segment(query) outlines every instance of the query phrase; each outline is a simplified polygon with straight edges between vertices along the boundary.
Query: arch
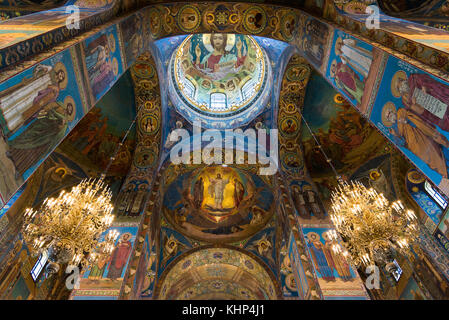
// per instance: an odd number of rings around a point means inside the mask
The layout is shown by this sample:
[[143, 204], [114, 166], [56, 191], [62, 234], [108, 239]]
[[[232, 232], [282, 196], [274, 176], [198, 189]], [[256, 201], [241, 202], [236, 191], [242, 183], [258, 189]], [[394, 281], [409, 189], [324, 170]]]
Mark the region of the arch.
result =
[[[251, 253], [239, 248], [227, 245], [216, 246], [212, 245], [207, 245], [196, 248], [184, 253], [175, 259], [163, 272], [156, 286], [154, 295], [155, 299], [190, 299], [211, 297], [215, 294], [221, 298], [247, 299], [253, 297], [264, 300], [281, 298], [281, 291], [274, 275], [260, 258]], [[241, 292], [229, 291], [221, 288], [230, 289], [224, 285], [206, 288], [204, 285], [218, 283], [221, 279], [228, 284], [232, 284], [236, 287], [248, 291], [247, 296]]]

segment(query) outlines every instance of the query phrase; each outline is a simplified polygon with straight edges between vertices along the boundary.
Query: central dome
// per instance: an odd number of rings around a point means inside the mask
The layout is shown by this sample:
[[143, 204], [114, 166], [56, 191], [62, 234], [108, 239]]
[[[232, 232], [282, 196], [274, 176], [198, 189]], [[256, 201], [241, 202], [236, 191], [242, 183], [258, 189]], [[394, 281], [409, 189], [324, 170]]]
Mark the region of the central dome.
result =
[[[263, 50], [253, 37], [242, 35], [214, 33], [216, 34], [199, 34], [188, 36], [175, 52], [171, 62], [171, 80], [176, 96], [174, 103], [185, 116], [193, 120], [198, 117], [203, 119], [205, 123], [210, 122], [203, 117], [223, 120], [239, 115], [252, 108], [261, 96], [267, 86], [267, 77], [269, 65]], [[186, 108], [179, 107], [178, 101], [192, 112], [185, 112]]]

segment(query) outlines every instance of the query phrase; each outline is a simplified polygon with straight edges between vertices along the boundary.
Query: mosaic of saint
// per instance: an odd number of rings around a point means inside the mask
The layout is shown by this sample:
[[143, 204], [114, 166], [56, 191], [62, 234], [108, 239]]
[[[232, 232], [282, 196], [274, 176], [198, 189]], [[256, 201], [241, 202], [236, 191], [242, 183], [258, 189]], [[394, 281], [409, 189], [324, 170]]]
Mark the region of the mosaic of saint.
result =
[[198, 34], [187, 37], [177, 50], [172, 71], [173, 83], [176, 83], [178, 93], [188, 105], [193, 106], [196, 111], [201, 110], [213, 113], [227, 114], [238, 110], [242, 111], [252, 103], [263, 90], [266, 69], [264, 54], [255, 40], [251, 36], [216, 33], [214, 34]]
[[258, 176], [246, 173], [234, 168], [217, 166], [199, 169], [183, 174], [170, 184], [164, 196], [164, 213], [169, 221], [178, 229], [184, 233], [194, 238], [209, 241], [231, 241], [247, 237], [263, 227], [272, 214], [273, 195], [270, 189]]

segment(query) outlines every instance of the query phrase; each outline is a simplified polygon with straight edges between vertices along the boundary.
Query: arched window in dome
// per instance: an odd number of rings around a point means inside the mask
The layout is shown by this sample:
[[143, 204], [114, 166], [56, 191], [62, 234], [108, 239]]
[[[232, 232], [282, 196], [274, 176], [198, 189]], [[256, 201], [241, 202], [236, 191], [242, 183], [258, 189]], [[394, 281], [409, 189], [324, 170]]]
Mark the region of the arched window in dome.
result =
[[187, 96], [191, 98], [192, 99], [194, 99], [196, 88], [194, 84], [189, 79], [185, 78], [184, 85], [185, 86], [184, 90]]
[[245, 100], [252, 96], [253, 95], [255, 91], [254, 87], [254, 83], [252, 81], [248, 80], [242, 87], [241, 92], [242, 90], [242, 95]]
[[426, 180], [424, 184], [424, 187], [426, 191], [431, 198], [438, 203], [438, 204], [443, 210], [446, 209], [447, 205], [448, 205], [448, 201]]
[[30, 273], [32, 277], [32, 278], [35, 282], [44, 268], [48, 260], [48, 255], [46, 251], [44, 251], [39, 257], [37, 261], [33, 267]]
[[215, 92], [217, 93], [211, 93], [210, 96], [210, 108], [215, 111], [222, 111], [226, 110], [226, 105], [227, 105], [226, 101], [227, 97], [225, 93], [221, 93]]

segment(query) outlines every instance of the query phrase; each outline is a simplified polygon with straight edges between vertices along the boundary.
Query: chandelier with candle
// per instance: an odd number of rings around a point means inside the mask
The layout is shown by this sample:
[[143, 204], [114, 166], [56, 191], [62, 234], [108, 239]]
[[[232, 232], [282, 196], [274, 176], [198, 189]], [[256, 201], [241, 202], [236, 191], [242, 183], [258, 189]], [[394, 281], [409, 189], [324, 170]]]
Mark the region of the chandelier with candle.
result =
[[36, 256], [43, 253], [47, 253], [49, 262], [46, 268], [48, 274], [57, 273], [62, 264], [74, 265], [86, 269], [94, 265], [101, 259], [111, 254], [114, 248], [115, 242], [119, 234], [117, 230], [110, 230], [100, 242], [100, 236], [109, 229], [113, 221], [112, 192], [105, 182], [106, 174], [135, 124], [142, 105], [137, 111], [136, 115], [110, 159], [104, 171], [99, 179], [85, 179], [72, 188], [70, 192], [62, 191], [57, 198], [46, 198], [38, 210], [28, 209], [24, 212], [25, 219], [22, 229], [23, 237], [32, 255]]
[[[418, 220], [412, 210], [405, 209], [400, 200], [390, 203], [383, 194], [378, 192], [372, 188], [368, 188], [358, 181], [345, 182], [333, 166], [332, 161], [326, 154], [304, 117], [302, 119], [336, 177], [339, 185], [331, 194], [332, 211], [330, 217], [337, 231], [328, 232], [328, 237], [333, 243], [332, 250], [350, 259], [354, 267], [368, 266], [374, 264], [384, 267], [386, 271], [393, 274], [398, 268], [394, 262], [397, 253], [410, 258], [412, 254], [412, 245], [418, 237], [419, 233]], [[339, 245], [339, 236], [342, 240], [344, 248]]]
[[416, 216], [412, 210], [405, 209], [400, 200], [390, 203], [383, 194], [378, 192], [372, 188], [369, 189], [359, 182], [346, 183], [340, 180], [339, 185], [331, 196], [332, 207], [331, 219], [342, 239], [345, 249], [345, 253], [356, 267], [365, 266], [374, 264], [385, 267], [387, 272], [394, 272], [394, 258], [396, 253], [411, 257], [411, 244], [418, 238], [418, 224]]
[[80, 184], [73, 187], [70, 192], [62, 191], [57, 198], [46, 198], [38, 211], [28, 208], [25, 213], [25, 219], [22, 231], [25, 242], [34, 256], [47, 252], [49, 261], [47, 272], [51, 274], [57, 272], [61, 264], [67, 263], [85, 268], [94, 263], [103, 255], [111, 253], [118, 234], [117, 230], [111, 230], [105, 237], [104, 241], [99, 242], [101, 234], [109, 228], [113, 220], [112, 212], [113, 208], [111, 201], [112, 193], [102, 179], [96, 179], [82, 180]]

